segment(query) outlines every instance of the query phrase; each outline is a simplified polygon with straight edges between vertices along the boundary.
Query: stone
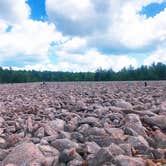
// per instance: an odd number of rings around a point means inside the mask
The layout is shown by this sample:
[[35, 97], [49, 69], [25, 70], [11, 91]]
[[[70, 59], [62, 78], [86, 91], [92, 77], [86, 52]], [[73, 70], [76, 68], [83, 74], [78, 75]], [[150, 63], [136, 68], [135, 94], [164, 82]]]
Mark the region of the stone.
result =
[[80, 143], [83, 143], [84, 142], [84, 138], [83, 134], [82, 134], [78, 132], [74, 132], [72, 133], [71, 134], [71, 139], [73, 139]]
[[100, 127], [99, 119], [94, 117], [85, 117], [87, 118], [83, 118], [79, 123], [79, 125], [83, 124], [87, 124], [91, 126], [92, 127]]
[[77, 154], [76, 151], [76, 149], [74, 148], [70, 148], [72, 149], [66, 149], [61, 152], [59, 156], [59, 162], [66, 163], [67, 163], [75, 158]]
[[102, 128], [95, 127], [92, 127], [88, 128], [86, 131], [85, 129], [84, 136], [94, 135], [98, 136], [102, 136], [107, 135], [104, 129]]
[[108, 148], [112, 154], [114, 156], [121, 155], [125, 155], [125, 151], [122, 149], [121, 148], [121, 147], [113, 143], [111, 144], [110, 144]]
[[146, 137], [147, 136], [144, 128], [142, 124], [138, 115], [134, 114], [128, 114], [125, 119], [126, 121], [125, 126], [129, 128], [134, 130], [138, 135], [143, 135], [141, 136]]
[[120, 155], [116, 157], [115, 160], [115, 165], [118, 166], [146, 166], [146, 162], [141, 158], [137, 158], [125, 156], [124, 155]]
[[166, 135], [163, 133], [158, 129], [159, 130], [156, 130], [153, 134], [154, 139], [157, 145], [157, 148], [166, 149]]
[[44, 127], [40, 127], [35, 133], [34, 135], [37, 137], [42, 138], [44, 137], [45, 133]]
[[66, 149], [76, 148], [79, 146], [74, 142], [73, 142], [70, 140], [66, 138], [62, 139], [57, 139], [51, 142], [51, 145], [57, 149], [57, 150], [62, 151]]
[[31, 133], [32, 133], [33, 129], [33, 120], [31, 116], [29, 116], [27, 120], [27, 131]]
[[5, 149], [0, 149], [0, 161], [1, 161], [8, 155], [10, 151]]
[[113, 156], [111, 152], [110, 152], [108, 148], [102, 148], [96, 153], [95, 157], [88, 160], [88, 166], [100, 166], [107, 162], [111, 162], [113, 160]]
[[19, 145], [14, 148], [13, 149], [6, 157], [3, 161], [3, 165], [9, 164], [10, 163], [14, 164], [18, 166], [21, 166], [25, 164], [25, 163], [29, 163], [33, 161], [40, 162], [38, 163], [45, 164], [45, 160], [46, 161], [43, 155], [39, 149], [32, 143], [23, 143]]
[[86, 142], [85, 145], [85, 151], [89, 154], [95, 154], [100, 150], [100, 146], [94, 142]]
[[113, 105], [111, 106], [114, 106], [126, 109], [131, 110], [132, 110], [132, 105], [128, 102], [124, 101], [126, 100], [120, 99], [116, 99], [118, 100], [113, 100], [111, 104]]
[[56, 118], [58, 119], [56, 119], [52, 121], [48, 122], [48, 125], [52, 127], [50, 128], [55, 128], [59, 130], [64, 130], [64, 128], [65, 124], [66, 124], [64, 120], [60, 119]]
[[124, 137], [124, 131], [122, 129], [118, 128], [105, 128], [106, 131], [111, 137], [116, 138], [120, 138]]
[[0, 117], [0, 127], [2, 127], [5, 122], [4, 118]]
[[148, 142], [143, 138], [145, 137], [139, 136], [135, 137], [133, 136], [129, 136], [126, 142], [129, 144], [131, 144], [131, 146], [135, 149], [138, 154], [145, 154], [150, 153], [150, 148]]
[[67, 163], [67, 166], [84, 166], [85, 165], [84, 161], [80, 161], [80, 160], [75, 159]]
[[143, 121], [148, 124], [152, 126], [157, 126], [161, 129], [166, 129], [166, 116], [162, 115], [155, 115], [157, 116], [147, 117], [149, 116], [144, 116]]
[[38, 147], [40, 150], [44, 155], [44, 156], [48, 157], [52, 156], [56, 156], [59, 155], [59, 151], [51, 146], [49, 145], [38, 145]]
[[0, 137], [0, 148], [4, 149], [5, 147], [6, 149], [7, 145], [6, 140]]

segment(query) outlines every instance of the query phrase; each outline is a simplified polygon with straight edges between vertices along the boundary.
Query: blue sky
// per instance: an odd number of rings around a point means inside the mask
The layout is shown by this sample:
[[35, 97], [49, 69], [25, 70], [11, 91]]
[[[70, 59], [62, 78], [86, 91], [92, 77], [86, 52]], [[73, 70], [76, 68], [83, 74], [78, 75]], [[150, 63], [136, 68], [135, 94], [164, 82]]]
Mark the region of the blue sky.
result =
[[13, 67], [14, 69], [39, 70], [46, 70], [79, 71], [95, 71], [96, 69], [101, 67], [105, 69], [111, 68], [117, 71], [123, 68], [131, 65], [138, 68], [141, 65], [148, 65], [159, 62], [166, 63], [166, 20], [166, 0], [115, 0], [104, 1], [100, 0], [67, 0], [63, 1], [59, 0], [19, 0], [15, 1], [7, 0], [0, 0], [0, 66], [5, 67]]

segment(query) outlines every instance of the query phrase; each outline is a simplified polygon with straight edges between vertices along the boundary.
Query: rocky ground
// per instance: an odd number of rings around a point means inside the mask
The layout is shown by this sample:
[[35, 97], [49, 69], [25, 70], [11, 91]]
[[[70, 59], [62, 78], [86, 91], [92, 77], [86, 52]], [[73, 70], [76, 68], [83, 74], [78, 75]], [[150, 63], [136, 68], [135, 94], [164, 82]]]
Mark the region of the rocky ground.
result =
[[147, 87], [144, 86], [144, 82], [117, 82], [89, 83], [79, 82], [77, 83], [48, 83], [42, 86], [40, 83], [24, 84], [10, 84], [0, 85], [0, 165], [3, 166], [92, 166], [157, 166], [166, 165], [166, 82], [149, 82]]

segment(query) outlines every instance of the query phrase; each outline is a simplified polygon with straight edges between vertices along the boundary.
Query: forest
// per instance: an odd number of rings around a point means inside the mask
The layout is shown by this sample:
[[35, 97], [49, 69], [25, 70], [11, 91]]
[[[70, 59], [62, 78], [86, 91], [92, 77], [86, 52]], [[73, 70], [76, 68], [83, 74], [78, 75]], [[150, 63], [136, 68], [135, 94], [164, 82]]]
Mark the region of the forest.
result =
[[70, 72], [54, 71], [56, 72], [50, 71], [37, 71], [33, 70], [29, 71], [23, 70], [12, 70], [12, 68], [8, 69], [4, 69], [0, 66], [0, 83], [13, 83], [34, 82], [42, 82], [67, 81], [125, 81], [152, 80], [166, 80], [166, 65], [162, 63], [159, 63], [155, 64], [153, 63], [152, 65], [148, 66], [143, 65], [140, 67], [135, 69], [131, 66], [128, 68], [124, 68], [121, 70], [117, 72], [113, 71], [111, 68], [107, 70], [102, 69], [98, 69], [94, 72]]

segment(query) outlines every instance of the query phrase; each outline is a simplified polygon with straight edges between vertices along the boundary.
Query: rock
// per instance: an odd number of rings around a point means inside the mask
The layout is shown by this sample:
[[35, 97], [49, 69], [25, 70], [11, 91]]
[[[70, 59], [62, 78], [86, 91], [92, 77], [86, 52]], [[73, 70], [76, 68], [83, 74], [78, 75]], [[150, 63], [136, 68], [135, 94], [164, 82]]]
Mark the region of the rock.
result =
[[107, 162], [111, 162], [113, 160], [113, 156], [112, 153], [107, 149], [109, 148], [102, 148], [96, 153], [95, 157], [88, 160], [88, 166], [100, 166]]
[[37, 137], [42, 138], [44, 137], [44, 132], [45, 134], [44, 127], [40, 127], [35, 133], [34, 135]]
[[87, 141], [94, 142], [98, 144], [98, 145], [102, 147], [106, 147], [110, 145], [112, 142], [112, 140], [110, 136], [97, 136], [91, 135], [93, 136], [89, 136], [87, 139]]
[[30, 139], [34, 144], [36, 144], [40, 143], [40, 139], [35, 137], [34, 137]]
[[148, 142], [143, 138], [145, 137], [139, 136], [135, 137], [133, 136], [129, 136], [127, 140], [127, 143], [131, 144], [134, 148], [138, 154], [146, 154], [150, 153], [150, 150]]
[[62, 151], [66, 149], [76, 148], [79, 146], [77, 144], [68, 139], [64, 138], [65, 139], [57, 139], [51, 142], [51, 145], [57, 149], [57, 150]]
[[6, 149], [7, 144], [5, 140], [6, 139], [4, 139], [0, 137], [0, 148], [4, 149], [5, 147]]
[[146, 162], [141, 158], [137, 158], [125, 156], [124, 155], [120, 155], [116, 157], [115, 160], [115, 165], [118, 166], [146, 166]]
[[114, 106], [122, 108], [129, 110], [132, 110], [132, 105], [128, 102], [127, 102], [122, 99], [117, 99], [119, 100], [113, 100], [111, 104], [113, 105], [111, 106]]
[[0, 136], [3, 134], [4, 130], [4, 128], [0, 128]]
[[50, 128], [55, 128], [60, 130], [64, 130], [65, 122], [64, 120], [59, 119], [55, 119], [55, 120], [48, 122], [48, 125], [52, 127]]
[[158, 115], [151, 117], [145, 116], [143, 119], [144, 122], [152, 126], [157, 126], [162, 129], [166, 129], [166, 116], [162, 115]]
[[0, 117], [0, 127], [2, 127], [5, 121], [4, 118]]
[[102, 136], [107, 135], [104, 129], [103, 128], [92, 127], [88, 128], [86, 131], [85, 129], [84, 136], [94, 135], [98, 136]]
[[76, 149], [74, 148], [70, 148], [72, 149], [66, 149], [62, 152], [60, 153], [59, 158], [59, 162], [66, 163], [67, 163], [75, 158], [77, 154], [76, 151]]
[[6, 157], [3, 161], [3, 165], [5, 165], [11, 163], [17, 165], [17, 166], [21, 166], [25, 164], [26, 162], [27, 164], [33, 161], [38, 162], [42, 164], [45, 164], [46, 161], [44, 157], [38, 148], [32, 143], [23, 143], [19, 145], [14, 148], [13, 149]]
[[98, 145], [94, 142], [86, 142], [85, 145], [85, 151], [89, 154], [95, 154], [100, 150], [100, 146]]
[[144, 128], [142, 124], [138, 115], [134, 114], [129, 114], [127, 115], [125, 120], [126, 120], [125, 126], [129, 128], [134, 130], [138, 135], [143, 135], [141, 136], [146, 137], [147, 136]]
[[124, 127], [124, 134], [134, 136], [138, 136], [138, 133], [136, 131], [129, 127]]
[[32, 133], [33, 129], [33, 120], [31, 116], [29, 116], [27, 120], [27, 131], [31, 133]]
[[84, 162], [76, 159], [73, 160], [69, 162], [68, 162], [67, 166], [81, 166], [85, 165]]
[[132, 148], [131, 144], [124, 143], [126, 144], [119, 144], [119, 148], [120, 146], [121, 150], [122, 148], [125, 153], [125, 155], [130, 156], [132, 156]]
[[2, 149], [0, 149], [0, 161], [1, 161], [9, 154], [9, 150], [4, 149], [6, 150]]
[[159, 130], [156, 130], [153, 134], [153, 136], [157, 145], [157, 148], [165, 149], [166, 147], [166, 135]]
[[166, 112], [166, 101], [165, 101], [161, 103], [160, 106], [160, 111], [162, 112]]
[[124, 133], [122, 129], [118, 128], [105, 128], [106, 132], [113, 138], [120, 138], [124, 137]]
[[84, 138], [83, 134], [82, 134], [78, 132], [73, 132], [71, 135], [71, 139], [73, 139], [80, 143], [83, 143], [84, 142]]
[[125, 155], [125, 151], [122, 149], [121, 148], [121, 147], [113, 143], [110, 145], [109, 145], [108, 149], [109, 149], [113, 156], [121, 155]]
[[47, 145], [38, 145], [38, 146], [40, 150], [44, 155], [44, 156], [48, 157], [55, 156], [59, 155], [59, 151], [51, 146]]
[[11, 136], [10, 134], [7, 138], [7, 146], [10, 147], [14, 146], [16, 144], [20, 141], [21, 141], [21, 140], [20, 136], [16, 134], [12, 134]]
[[83, 118], [79, 123], [79, 125], [83, 124], [87, 124], [91, 126], [92, 127], [100, 127], [99, 119], [94, 117], [85, 117], [87, 118]]

